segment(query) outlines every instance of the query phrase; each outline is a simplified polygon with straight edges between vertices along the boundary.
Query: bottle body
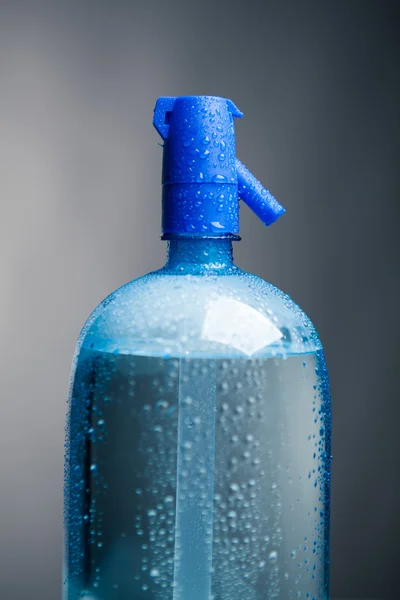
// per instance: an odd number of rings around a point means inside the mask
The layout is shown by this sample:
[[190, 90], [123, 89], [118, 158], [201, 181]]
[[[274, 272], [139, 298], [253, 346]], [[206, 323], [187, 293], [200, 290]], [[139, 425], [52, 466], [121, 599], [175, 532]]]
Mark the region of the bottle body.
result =
[[71, 385], [65, 496], [66, 526], [66, 560], [65, 600], [88, 599], [225, 600], [312, 597], [328, 599], [330, 450], [330, 397], [325, 363], [320, 342], [309, 320], [289, 298], [265, 282], [232, 266], [229, 240], [173, 243], [168, 267], [121, 288], [96, 311], [81, 336]]

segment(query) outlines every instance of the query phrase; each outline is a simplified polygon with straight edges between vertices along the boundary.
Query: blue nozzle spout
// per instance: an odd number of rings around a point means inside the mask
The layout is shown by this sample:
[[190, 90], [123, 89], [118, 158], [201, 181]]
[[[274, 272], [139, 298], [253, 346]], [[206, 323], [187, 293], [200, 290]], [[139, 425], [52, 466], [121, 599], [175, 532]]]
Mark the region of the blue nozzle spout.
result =
[[164, 141], [162, 182], [163, 190], [163, 209], [162, 226], [164, 237], [172, 235], [235, 236], [239, 233], [239, 198], [246, 202], [265, 225], [271, 225], [286, 211], [236, 157], [234, 122], [234, 117], [242, 117], [242, 113], [231, 100], [218, 97], [202, 96], [160, 97], [155, 106], [153, 124]]
[[278, 202], [275, 198], [256, 178], [243, 164], [239, 159], [236, 159], [236, 163], [238, 182], [238, 197], [244, 201], [266, 226], [273, 224], [276, 220], [286, 212], [284, 208]]

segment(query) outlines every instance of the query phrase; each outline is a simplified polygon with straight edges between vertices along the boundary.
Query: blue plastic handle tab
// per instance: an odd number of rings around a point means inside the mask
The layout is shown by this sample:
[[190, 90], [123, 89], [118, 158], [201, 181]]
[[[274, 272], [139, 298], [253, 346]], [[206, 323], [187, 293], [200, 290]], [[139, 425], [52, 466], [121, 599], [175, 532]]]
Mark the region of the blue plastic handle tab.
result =
[[153, 123], [155, 127], [160, 135], [164, 140], [168, 137], [169, 123], [170, 118], [172, 113], [176, 98], [174, 97], [160, 97], [157, 101], [154, 111]]

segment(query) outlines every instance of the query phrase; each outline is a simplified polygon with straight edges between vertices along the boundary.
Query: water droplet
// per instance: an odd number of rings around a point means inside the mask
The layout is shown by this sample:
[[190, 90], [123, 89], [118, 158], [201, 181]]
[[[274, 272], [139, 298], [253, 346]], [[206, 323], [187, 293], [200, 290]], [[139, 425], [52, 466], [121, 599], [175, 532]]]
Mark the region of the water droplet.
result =
[[236, 483], [231, 483], [230, 485], [230, 489], [235, 492], [239, 491], [239, 489], [240, 489], [238, 484]]
[[167, 401], [161, 400], [157, 402], [155, 408], [156, 406], [156, 410], [162, 411], [160, 410], [165, 410], [169, 407], [169, 403]]
[[227, 182], [227, 178], [223, 175], [217, 174], [212, 177], [212, 182], [215, 183], [225, 183]]
[[224, 153], [220, 153], [218, 156], [218, 159], [222, 162], [224, 161], [226, 157]]
[[278, 558], [278, 554], [277, 551], [271, 551], [268, 556], [268, 560], [270, 563], [274, 563], [276, 562]]
[[296, 552], [297, 551], [293, 550], [290, 555], [293, 560], [296, 556]]
[[154, 568], [152, 570], [151, 568], [150, 575], [152, 577], [158, 577], [159, 575], [160, 574], [158, 569]]

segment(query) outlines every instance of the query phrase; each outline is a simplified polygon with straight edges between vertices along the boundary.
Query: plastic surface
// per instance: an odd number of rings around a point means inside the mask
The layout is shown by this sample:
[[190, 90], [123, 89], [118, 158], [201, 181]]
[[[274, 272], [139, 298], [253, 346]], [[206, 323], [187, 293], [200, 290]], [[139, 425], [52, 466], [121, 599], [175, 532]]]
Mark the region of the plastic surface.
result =
[[92, 345], [106, 352], [129, 353], [166, 357], [193, 356], [252, 357], [280, 355], [318, 351], [322, 348], [317, 334], [311, 322], [286, 294], [256, 276], [244, 272], [233, 263], [232, 244], [229, 240], [178, 239], [168, 242], [169, 252], [168, 262], [164, 268], [144, 276], [125, 285], [105, 300], [89, 319], [82, 338], [85, 345]]
[[239, 196], [252, 210], [266, 226], [273, 224], [278, 218], [284, 214], [285, 210], [277, 201], [271, 193], [266, 189], [262, 185], [250, 171], [237, 159], [236, 165], [238, 180], [238, 192]]
[[164, 141], [162, 185], [163, 212], [162, 221], [163, 234], [227, 235], [235, 235], [239, 234], [239, 210], [238, 197], [246, 202], [266, 226], [272, 224], [286, 211], [252, 174], [236, 158], [234, 123], [232, 119], [243, 115], [232, 101], [223, 98], [203, 96], [189, 96], [174, 98], [160, 98], [155, 106], [153, 123]]
[[268, 598], [329, 598], [329, 569], [330, 410], [329, 387], [321, 344], [312, 323], [287, 295], [257, 277], [244, 272], [233, 264], [231, 241], [222, 239], [170, 240], [167, 266], [124, 286], [104, 301], [87, 321], [78, 344], [71, 387], [66, 488], [66, 524], [67, 538], [65, 600], [124, 600], [129, 597], [141, 600], [264, 600]]

